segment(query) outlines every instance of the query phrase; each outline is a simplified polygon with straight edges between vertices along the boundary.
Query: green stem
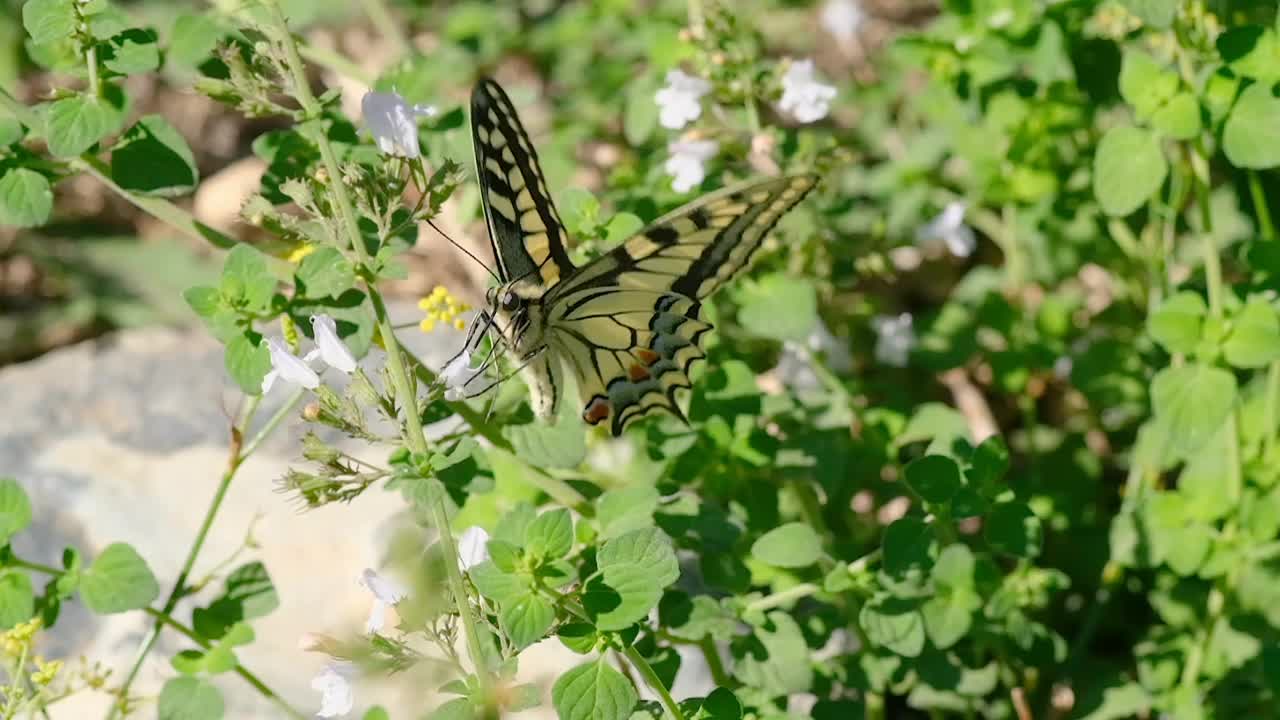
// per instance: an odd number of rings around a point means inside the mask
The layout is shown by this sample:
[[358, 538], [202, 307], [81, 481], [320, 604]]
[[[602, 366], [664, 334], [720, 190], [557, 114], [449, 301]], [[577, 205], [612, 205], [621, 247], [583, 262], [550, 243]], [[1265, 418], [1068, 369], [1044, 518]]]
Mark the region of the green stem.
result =
[[1247, 175], [1251, 196], [1259, 222], [1261, 233], [1265, 240], [1276, 240], [1276, 232], [1272, 220], [1266, 196], [1257, 170], [1249, 170]]
[[1016, 290], [1022, 287], [1025, 272], [1024, 259], [1017, 241], [1016, 224], [1016, 207], [1011, 203], [1007, 203], [1002, 207], [1001, 220], [1001, 243], [1005, 256], [1006, 281], [1010, 290]]
[[90, 44], [87, 50], [85, 57], [88, 74], [88, 91], [92, 96], [96, 98], [100, 96], [101, 87], [99, 79], [97, 48], [95, 44]]
[[15, 671], [11, 679], [11, 690], [5, 704], [4, 713], [5, 720], [16, 717], [16, 713], [19, 708], [18, 701], [20, 696], [19, 689], [20, 679], [25, 677], [24, 670], [30, 647], [30, 642], [23, 642], [22, 648]]
[[673, 720], [686, 720], [679, 706], [656, 673], [633, 644], [627, 644], [623, 650], [624, 655], [630, 663], [644, 678], [646, 682], [659, 697], [662, 704]]
[[264, 424], [263, 426], [244, 447], [241, 453], [242, 460], [252, 455], [258, 448], [274, 431], [293, 410], [297, 404], [306, 394], [305, 388], [298, 388]]
[[14, 557], [9, 564], [14, 567], [19, 567], [50, 575], [59, 575], [64, 574], [64, 570], [45, 565], [24, 560]]
[[331, 49], [306, 43], [302, 43], [298, 49], [301, 57], [321, 67], [325, 68], [349, 79], [354, 80], [365, 86], [373, 86], [376, 77], [345, 56]]
[[698, 644], [703, 654], [714, 682], [720, 687], [731, 688], [738, 684], [727, 672], [714, 641], [710, 636], [706, 634]]
[[774, 593], [748, 604], [744, 609], [744, 613], [757, 612], [763, 612], [778, 607], [786, 605], [792, 602], [814, 594], [822, 589], [819, 585], [811, 583], [803, 583], [787, 589]]
[[[214, 495], [161, 612], [164, 616], [171, 616], [174, 609], [187, 592], [187, 581], [233, 479], [243, 463], [269, 434], [275, 430], [284, 419], [300, 397], [299, 392], [267, 421], [248, 446], [243, 445], [244, 432], [248, 429], [261, 401], [260, 395], [251, 398], [234, 430], [228, 466], [219, 482]], [[107, 717], [111, 719], [119, 717], [128, 696], [129, 689], [139, 673], [142, 665], [155, 643], [163, 626], [163, 622], [157, 618], [148, 631], [139, 647], [132, 664], [118, 692], [120, 698], [112, 706]]]
[[[594, 517], [594, 506], [579, 492], [563, 480], [554, 476], [539, 468], [530, 467], [531, 472], [526, 475], [537, 487], [562, 505], [572, 509], [585, 517]], [[461, 401], [447, 403], [452, 411], [464, 420], [474, 432], [482, 437], [496, 448], [512, 455], [516, 454], [512, 445], [501, 433], [499, 429], [485, 422], [483, 415], [466, 403]], [[416, 379], [425, 386], [429, 386], [436, 381], [436, 375], [417, 357], [411, 353], [405, 352], [406, 356], [413, 369]]]
[[755, 85], [754, 70], [749, 70], [747, 76], [745, 94], [745, 108], [747, 116], [748, 127], [753, 139], [761, 130], [761, 126], [755, 95]]
[[[234, 671], [261, 694], [291, 717], [300, 720], [308, 716], [297, 710], [265, 684], [259, 677], [237, 662]], [[211, 643], [201, 637], [191, 628], [158, 610], [148, 607], [144, 612], [163, 624], [185, 636], [190, 640], [206, 650], [212, 647]]]
[[[1215, 318], [1221, 318], [1223, 310], [1222, 270], [1217, 246], [1213, 232], [1213, 223], [1210, 194], [1206, 179], [1197, 175], [1196, 180], [1196, 189], [1197, 201], [1200, 207], [1202, 226], [1202, 249], [1208, 295], [1210, 315]], [[1195, 152], [1191, 152], [1193, 165], [1201, 163], [1200, 156]]]
[[[293, 95], [312, 124], [312, 136], [320, 152], [323, 163], [329, 177], [328, 183], [348, 242], [362, 264], [367, 267], [369, 259], [358, 224], [357, 216], [336, 155], [322, 127], [318, 124], [322, 109], [311, 91], [297, 46], [277, 0], [264, 0], [273, 22], [291, 74]], [[388, 369], [397, 398], [404, 410], [406, 428], [405, 439], [411, 451], [420, 454], [427, 453], [428, 447], [422, 428], [415, 389], [405, 368], [404, 359], [384, 303], [371, 278], [365, 278], [370, 298], [374, 308], [380, 335], [388, 357]]]
[[396, 21], [384, 3], [380, 0], [362, 0], [365, 12], [384, 39], [394, 45], [394, 52], [397, 59], [407, 55], [410, 50], [410, 46], [403, 30], [403, 26]]
[[469, 655], [474, 666], [480, 693], [487, 705], [492, 699], [488, 695], [488, 689], [492, 684], [486, 667], [471, 605], [458, 562], [458, 553], [451, 531], [445, 501], [445, 494], [442, 487], [436, 487], [430, 500], [433, 519], [441, 542], [449, 588], [463, 626], [464, 635]]

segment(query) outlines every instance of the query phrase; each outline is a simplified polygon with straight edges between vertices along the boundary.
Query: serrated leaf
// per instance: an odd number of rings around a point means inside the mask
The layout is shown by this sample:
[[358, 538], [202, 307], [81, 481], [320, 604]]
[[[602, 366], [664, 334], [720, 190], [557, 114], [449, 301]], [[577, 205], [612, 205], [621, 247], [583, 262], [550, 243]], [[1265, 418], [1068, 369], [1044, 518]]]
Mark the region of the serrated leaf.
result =
[[19, 167], [8, 170], [0, 179], [0, 226], [6, 226], [23, 228], [38, 227], [48, 222], [53, 208], [53, 193], [48, 178], [32, 169]]
[[1163, 135], [1178, 140], [1193, 140], [1200, 132], [1202, 128], [1201, 107], [1195, 95], [1188, 91], [1181, 91], [1151, 115], [1151, 126]]
[[534, 467], [572, 469], [580, 465], [586, 456], [585, 427], [580, 416], [574, 410], [574, 403], [564, 402], [555, 423], [532, 422], [520, 425], [508, 425], [502, 429], [503, 435], [509, 440], [516, 455], [527, 464]]
[[514, 602], [529, 590], [529, 582], [523, 577], [513, 573], [505, 573], [490, 560], [481, 563], [469, 569], [468, 574], [482, 595], [500, 605]]
[[904, 481], [927, 502], [940, 504], [949, 502], [963, 484], [959, 467], [951, 458], [941, 455], [926, 455], [908, 464], [904, 470]]
[[1243, 368], [1261, 368], [1280, 357], [1280, 318], [1269, 302], [1259, 297], [1249, 301], [1232, 320], [1232, 331], [1222, 348], [1224, 357], [1232, 366]]
[[35, 613], [35, 601], [33, 585], [30, 578], [24, 571], [14, 568], [0, 569], [0, 630], [5, 630], [31, 619]]
[[106, 548], [81, 575], [80, 588], [81, 598], [85, 606], [96, 614], [112, 614], [145, 607], [155, 600], [159, 593], [159, 586], [150, 569], [132, 546], [124, 543], [113, 543]]
[[160, 63], [160, 53], [157, 44], [157, 36], [154, 30], [139, 28], [129, 28], [111, 38], [107, 46], [109, 50], [102, 62], [109, 69], [122, 75], [142, 74], [156, 70]]
[[193, 13], [180, 15], [175, 22], [169, 36], [169, 43], [166, 54], [166, 63], [171, 66], [175, 63], [193, 68], [211, 55], [218, 42], [227, 32], [217, 17], [211, 13]]
[[1189, 364], [1161, 370], [1152, 381], [1151, 390], [1152, 404], [1159, 431], [1164, 433], [1170, 448], [1180, 457], [1187, 457], [1207, 442], [1226, 419], [1234, 407], [1236, 395], [1236, 379], [1227, 371], [1199, 364]]
[[1093, 183], [1094, 195], [1107, 214], [1121, 216], [1130, 214], [1146, 202], [1162, 185], [1168, 173], [1168, 165], [1156, 137], [1148, 131], [1129, 126], [1121, 126], [1109, 130], [1098, 145], [1093, 166]]
[[93, 145], [120, 128], [124, 118], [122, 107], [112, 103], [105, 92], [103, 96], [91, 96], [79, 94], [53, 102], [45, 112], [46, 129], [45, 134], [49, 151], [55, 156], [64, 158], [77, 156], [89, 150]]
[[910, 516], [897, 519], [886, 529], [882, 540], [883, 556], [883, 569], [889, 575], [900, 578], [911, 576], [921, 576], [929, 572], [933, 566], [937, 552], [937, 541], [930, 526], [919, 518]]
[[540, 514], [525, 530], [524, 547], [526, 554], [546, 560], [552, 560], [564, 557], [572, 549], [573, 539], [573, 522], [568, 509], [561, 508]]
[[1229, 161], [1238, 168], [1265, 169], [1280, 165], [1280, 124], [1275, 121], [1280, 115], [1280, 100], [1274, 96], [1269, 83], [1257, 83], [1244, 90], [1226, 120], [1223, 130], [1223, 149]]
[[542, 639], [555, 621], [555, 607], [547, 600], [534, 592], [528, 592], [518, 598], [501, 603], [499, 616], [502, 626], [518, 649], [523, 649]]
[[1207, 312], [1206, 304], [1199, 294], [1183, 291], [1169, 298], [1150, 314], [1147, 321], [1147, 328], [1152, 337], [1170, 352], [1189, 354], [1194, 351], [1200, 340], [1203, 320]]
[[198, 171], [193, 153], [181, 134], [160, 115], [149, 115], [142, 118], [125, 132], [112, 150], [111, 163], [111, 176], [116, 183], [127, 190], [147, 196], [171, 197], [190, 193], [199, 181]]
[[625, 720], [629, 718], [638, 699], [635, 689], [627, 679], [602, 660], [575, 667], [558, 678], [552, 689], [552, 701], [560, 720]]
[[25, 529], [30, 525], [32, 518], [32, 509], [30, 501], [24, 489], [14, 478], [0, 478], [0, 546], [7, 545], [15, 534]]
[[299, 264], [295, 275], [306, 297], [314, 298], [337, 297], [353, 287], [355, 283], [355, 274], [353, 265], [338, 249], [330, 246], [323, 246], [305, 256]]
[[753, 544], [751, 550], [752, 556], [764, 563], [775, 567], [794, 568], [806, 567], [816, 562], [822, 554], [821, 540], [809, 525], [799, 522], [794, 522], [775, 528], [759, 538]]
[[880, 594], [864, 605], [859, 615], [859, 622], [871, 643], [906, 657], [917, 657], [923, 649], [925, 641], [925, 632], [923, 619], [916, 601]]
[[597, 562], [602, 578], [598, 582], [588, 585], [584, 597], [584, 602], [600, 630], [620, 630], [641, 619], [658, 603], [664, 589], [680, 576], [679, 565], [669, 538], [658, 528], [644, 528], [630, 532], [604, 543], [597, 554]]
[[224, 363], [228, 373], [244, 393], [251, 395], [260, 395], [262, 391], [262, 381], [271, 368], [270, 354], [265, 342], [260, 342], [255, 345], [249, 337], [242, 333], [228, 340], [225, 350]]
[[575, 653], [582, 654], [590, 653], [595, 647], [599, 639], [600, 635], [593, 626], [588, 623], [570, 623], [561, 626], [557, 632], [557, 636], [564, 645]]
[[268, 269], [265, 257], [257, 250], [247, 245], [237, 244], [227, 255], [224, 261], [220, 288], [222, 295], [235, 305], [249, 312], [263, 312], [268, 310], [277, 285], [277, 280]]
[[[748, 685], [759, 688], [769, 696], [784, 695], [809, 691], [813, 683], [813, 670], [809, 656], [809, 650], [800, 627], [789, 614], [779, 611], [772, 611], [766, 617], [767, 623], [753, 627], [752, 643], [735, 654], [740, 654], [734, 668], [734, 675]], [[762, 648], [763, 652], [754, 651], [756, 647]]]
[[67, 39], [75, 34], [78, 22], [75, 6], [75, 0], [29, 0], [22, 6], [22, 18], [24, 27], [34, 43], [41, 45], [51, 44]]
[[653, 513], [657, 509], [659, 498], [658, 490], [652, 485], [641, 483], [635, 483], [618, 489], [607, 491], [596, 500], [596, 520], [600, 528], [599, 535], [601, 539], [606, 540], [634, 530], [653, 525]]
[[225, 710], [223, 698], [217, 688], [204, 680], [192, 677], [176, 677], [166, 682], [160, 694], [158, 705], [158, 717], [162, 720], [218, 720], [222, 718]]

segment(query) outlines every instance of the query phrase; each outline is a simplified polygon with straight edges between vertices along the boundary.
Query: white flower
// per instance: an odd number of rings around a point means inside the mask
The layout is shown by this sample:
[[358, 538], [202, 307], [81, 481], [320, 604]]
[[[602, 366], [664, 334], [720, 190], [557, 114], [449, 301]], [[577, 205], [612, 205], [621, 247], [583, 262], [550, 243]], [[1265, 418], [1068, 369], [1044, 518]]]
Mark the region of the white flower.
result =
[[665, 172], [673, 176], [672, 186], [677, 192], [686, 193], [702, 183], [706, 175], [705, 163], [715, 156], [719, 149], [718, 143], [712, 140], [682, 140], [669, 143], [668, 150], [670, 155], [664, 165]]
[[350, 680], [355, 674], [355, 668], [352, 663], [343, 661], [334, 661], [325, 666], [323, 670], [311, 680], [310, 687], [321, 693], [321, 708], [317, 713], [318, 717], [327, 718], [344, 716], [354, 707], [354, 695]]
[[820, 15], [820, 23], [823, 28], [838, 41], [841, 46], [850, 45], [854, 40], [859, 29], [866, 19], [866, 13], [857, 0], [828, 0], [822, 9]]
[[895, 317], [881, 316], [874, 319], [873, 324], [878, 336], [875, 348], [875, 356], [878, 361], [890, 366], [903, 367], [907, 365], [910, 351], [917, 344], [913, 328], [913, 317], [905, 312]]
[[943, 242], [950, 252], [957, 257], [966, 258], [972, 253], [976, 245], [976, 239], [972, 229], [964, 223], [966, 204], [962, 201], [953, 201], [946, 206], [941, 213], [924, 226], [917, 230], [917, 241], [925, 243]]
[[475, 387], [482, 382], [483, 374], [476, 369], [471, 367], [472, 353], [471, 349], [464, 349], [440, 370], [438, 378], [445, 386], [444, 400], [452, 402], [458, 401], [472, 394], [479, 388]]
[[819, 82], [815, 78], [813, 61], [809, 60], [791, 62], [782, 79], [783, 94], [779, 104], [780, 110], [791, 115], [801, 123], [810, 123], [820, 120], [828, 114], [831, 100], [836, 97], [836, 88]]
[[457, 548], [461, 569], [465, 572], [471, 568], [489, 559], [487, 547], [489, 536], [485, 530], [478, 526], [472, 526], [463, 532], [458, 541]]
[[672, 69], [666, 76], [667, 85], [655, 92], [655, 101], [660, 109], [659, 123], [667, 129], [680, 129], [700, 116], [701, 110], [700, 99], [711, 90], [711, 83], [701, 78], [685, 74], [678, 69]]
[[327, 314], [313, 315], [310, 318], [320, 358], [328, 365], [342, 372], [349, 374], [356, 369], [356, 360], [348, 348], [339, 337], [337, 333], [335, 320]]
[[262, 391], [264, 395], [269, 392], [277, 378], [299, 385], [307, 389], [313, 390], [319, 386], [320, 382], [319, 376], [306, 362], [312, 358], [311, 354], [305, 359], [294, 356], [278, 338], [267, 338], [266, 342], [269, 350], [272, 369], [262, 380]]
[[362, 112], [365, 123], [381, 151], [387, 154], [413, 159], [420, 155], [418, 132], [416, 118], [435, 116], [438, 111], [434, 106], [420, 105], [411, 106], [397, 93], [368, 92], [362, 98]]
[[359, 582], [366, 587], [374, 597], [374, 602], [368, 619], [366, 623], [366, 634], [374, 634], [380, 631], [384, 625], [386, 609], [397, 604], [404, 599], [407, 594], [407, 590], [395, 580], [381, 576], [372, 569], [364, 569]]

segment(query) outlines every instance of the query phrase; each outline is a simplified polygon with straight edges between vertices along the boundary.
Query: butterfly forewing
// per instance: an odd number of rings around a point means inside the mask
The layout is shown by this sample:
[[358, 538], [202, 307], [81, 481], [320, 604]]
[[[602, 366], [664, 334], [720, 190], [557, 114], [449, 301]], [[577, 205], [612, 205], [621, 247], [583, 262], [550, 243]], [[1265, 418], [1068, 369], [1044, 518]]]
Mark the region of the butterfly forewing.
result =
[[581, 268], [546, 296], [548, 333], [574, 373], [585, 404], [582, 418], [593, 425], [608, 419], [615, 436], [633, 421], [653, 411], [666, 411], [682, 417], [675, 398], [676, 391], [690, 387], [689, 370], [704, 355], [699, 342], [710, 326], [699, 320], [700, 302], [746, 269], [774, 224], [815, 186], [816, 176], [797, 175], [735, 186], [712, 194], [665, 216], [598, 259]]
[[574, 267], [565, 250], [566, 232], [552, 201], [533, 146], [505, 92], [492, 80], [482, 79], [473, 90], [471, 102], [473, 140], [484, 209], [494, 253], [503, 282], [517, 280], [535, 287], [548, 288], [573, 274]]

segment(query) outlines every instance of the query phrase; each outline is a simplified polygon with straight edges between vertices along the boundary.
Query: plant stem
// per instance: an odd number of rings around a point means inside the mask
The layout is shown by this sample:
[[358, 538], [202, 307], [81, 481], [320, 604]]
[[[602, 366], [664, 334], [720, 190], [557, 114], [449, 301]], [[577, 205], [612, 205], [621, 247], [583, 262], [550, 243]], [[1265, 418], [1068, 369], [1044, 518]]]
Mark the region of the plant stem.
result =
[[39, 572], [50, 575], [59, 575], [64, 574], [64, 570], [45, 565], [24, 560], [14, 557], [9, 564], [14, 567], [19, 567]]
[[403, 30], [403, 26], [395, 20], [386, 5], [380, 0], [363, 0], [362, 4], [366, 14], [385, 40], [393, 45], [397, 59], [409, 53], [411, 48]]
[[444, 487], [438, 486], [433, 490], [430, 502], [433, 518], [442, 548], [448, 583], [457, 611], [461, 619], [469, 656], [474, 667], [480, 693], [486, 704], [492, 700], [487, 695], [491, 684], [468, 595], [458, 563], [458, 553], [451, 531], [445, 501]]
[[99, 77], [97, 51], [96, 45], [91, 44], [88, 48], [85, 57], [88, 74], [88, 91], [92, 96], [96, 98], [100, 97], [100, 93], [101, 87]]
[[1001, 243], [1005, 256], [1006, 283], [1009, 290], [1014, 291], [1022, 288], [1025, 272], [1023, 255], [1017, 241], [1016, 222], [1016, 207], [1011, 203], [1005, 203], [1002, 209], [1001, 218]]
[[[384, 303], [371, 278], [366, 277], [365, 281], [377, 321], [379, 332], [388, 356], [388, 368], [397, 398], [404, 410], [406, 428], [405, 437], [407, 445], [412, 452], [421, 454], [427, 452], [428, 448], [422, 428], [415, 389], [405, 368], [404, 359]], [[354, 207], [335, 153], [321, 125], [313, 124], [312, 133], [329, 177], [329, 186], [348, 242], [362, 264], [367, 266], [369, 258], [358, 223]], [[293, 95], [311, 122], [318, 124], [322, 109], [311, 91], [297, 46], [277, 0], [263, 0], [268, 9], [292, 76]]]
[[1265, 240], [1276, 240], [1276, 232], [1272, 220], [1266, 196], [1257, 170], [1249, 170], [1247, 175], [1250, 192], [1256, 214], [1258, 218], [1261, 234]]
[[766, 596], [749, 604], [744, 608], [744, 612], [763, 612], [812, 595], [821, 590], [819, 585], [812, 583], [803, 583]]
[[670, 716], [675, 720], [685, 720], [684, 716], [676, 702], [655, 672], [645, 659], [632, 644], [627, 644], [623, 650], [623, 654], [634, 668], [643, 676], [646, 682], [659, 697], [662, 704]]
[[[1196, 176], [1196, 185], [1197, 201], [1200, 207], [1202, 226], [1202, 248], [1209, 304], [1210, 315], [1215, 318], [1221, 318], [1223, 310], [1222, 270], [1217, 246], [1213, 233], [1213, 223], [1210, 194], [1206, 179]], [[1197, 164], [1200, 157], [1194, 150], [1191, 154], [1193, 165]]]
[[[186, 593], [188, 579], [231, 483], [240, 467], [266, 436], [279, 426], [301, 394], [298, 393], [271, 417], [247, 447], [243, 445], [243, 436], [258, 408], [262, 397], [256, 396], [250, 399], [240, 421], [232, 428], [232, 439], [227, 468], [220, 479], [214, 495], [161, 612], [164, 616], [170, 616], [177, 604]], [[119, 701], [113, 704], [108, 714], [109, 719], [118, 717], [128, 696], [129, 689], [136, 678], [144, 661], [158, 638], [164, 622], [157, 619], [144, 637], [131, 666], [119, 690]]]
[[732, 688], [737, 682], [729, 675], [725, 668], [714, 640], [707, 634], [698, 644], [703, 654], [714, 682], [721, 687]]
[[18, 709], [18, 702], [20, 695], [18, 691], [20, 679], [25, 677], [24, 670], [30, 647], [30, 642], [23, 642], [22, 648], [17, 665], [12, 677], [12, 688], [6, 701], [3, 716], [6, 720], [15, 717]]
[[[297, 710], [276, 693], [259, 678], [238, 662], [235, 668], [235, 673], [257, 690], [261, 694], [291, 717], [300, 720], [307, 716], [303, 713]], [[158, 622], [162, 623], [183, 635], [204, 649], [209, 649], [213, 645], [201, 637], [191, 628], [158, 610], [148, 607], [143, 610]]]

